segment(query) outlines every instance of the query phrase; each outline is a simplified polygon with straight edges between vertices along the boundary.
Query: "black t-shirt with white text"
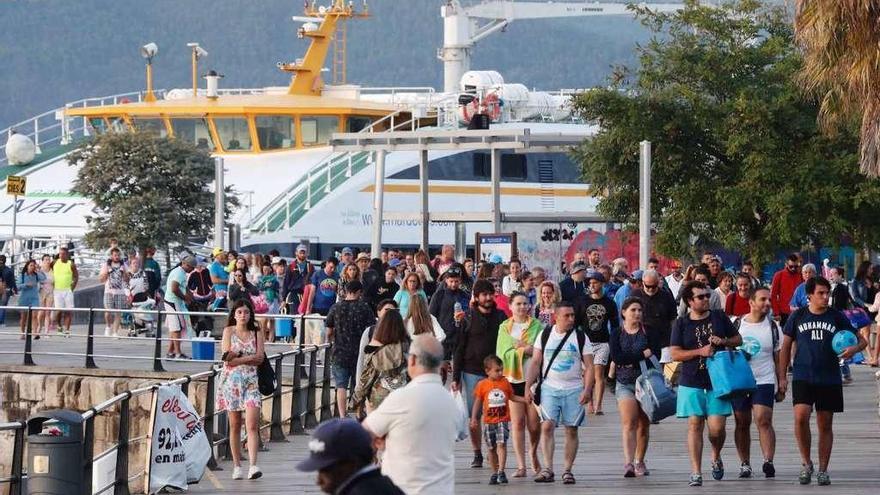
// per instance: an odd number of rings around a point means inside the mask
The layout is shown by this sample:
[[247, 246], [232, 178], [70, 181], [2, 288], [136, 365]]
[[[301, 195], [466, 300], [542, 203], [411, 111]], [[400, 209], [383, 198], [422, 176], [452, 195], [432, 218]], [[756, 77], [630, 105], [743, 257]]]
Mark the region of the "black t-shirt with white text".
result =
[[789, 317], [783, 330], [783, 334], [788, 336], [796, 342], [796, 350], [793, 361], [792, 381], [804, 381], [815, 384], [832, 385], [841, 384], [841, 377], [839, 365], [839, 359], [832, 347], [832, 339], [837, 332], [848, 330], [854, 330], [848, 318], [840, 311], [830, 308], [821, 314], [813, 314], [807, 306], [799, 309]]
[[[709, 344], [709, 337], [713, 335], [725, 338], [732, 337], [737, 334], [737, 330], [723, 311], [712, 310], [708, 317], [698, 320], [692, 320], [689, 313], [677, 319], [673, 324], [670, 341], [670, 346], [680, 347], [684, 350], [695, 350]], [[711, 383], [708, 372], [706, 358], [698, 357], [682, 363], [679, 384], [683, 386], [711, 390]]]

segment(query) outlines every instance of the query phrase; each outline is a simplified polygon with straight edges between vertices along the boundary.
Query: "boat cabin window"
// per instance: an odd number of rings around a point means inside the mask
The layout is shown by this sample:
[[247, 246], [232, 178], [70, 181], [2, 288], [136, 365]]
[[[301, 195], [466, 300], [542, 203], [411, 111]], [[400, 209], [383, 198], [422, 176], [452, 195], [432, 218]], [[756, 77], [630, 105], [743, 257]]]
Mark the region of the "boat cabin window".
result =
[[359, 132], [368, 127], [369, 127], [373, 120], [369, 117], [357, 116], [351, 116], [347, 118], [346, 125], [346, 132], [355, 133]]
[[[527, 178], [527, 163], [526, 156], [522, 154], [501, 154], [501, 180], [508, 181], [525, 181]], [[488, 153], [476, 152], [473, 156], [473, 174], [478, 178], [491, 179], [491, 155]]]
[[338, 131], [339, 121], [338, 117], [334, 116], [303, 116], [301, 119], [301, 137], [303, 146], [319, 145], [328, 143], [333, 133]]
[[261, 150], [273, 150], [293, 148], [295, 145], [294, 121], [292, 117], [286, 116], [256, 116], [255, 121]]
[[171, 120], [171, 125], [173, 132], [175, 138], [189, 142], [193, 144], [199, 149], [207, 151], [213, 151], [215, 147], [206, 121], [202, 118], [175, 118]]
[[225, 151], [248, 151], [252, 149], [251, 137], [247, 119], [243, 118], [219, 118], [215, 117], [214, 122], [218, 137]]
[[136, 131], [156, 134], [160, 137], [167, 137], [167, 131], [163, 119], [159, 118], [133, 118], [132, 121]]
[[88, 120], [90, 130], [95, 134], [99, 135], [105, 133], [107, 129], [105, 120], [101, 117], [93, 117]]

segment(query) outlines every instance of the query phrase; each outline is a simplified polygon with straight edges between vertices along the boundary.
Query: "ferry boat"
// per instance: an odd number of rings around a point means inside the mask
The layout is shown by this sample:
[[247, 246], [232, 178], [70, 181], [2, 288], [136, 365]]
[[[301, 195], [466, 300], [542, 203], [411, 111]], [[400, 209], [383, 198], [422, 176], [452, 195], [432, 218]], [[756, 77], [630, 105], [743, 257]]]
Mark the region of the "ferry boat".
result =
[[[10, 128], [1, 173], [27, 177], [28, 194], [0, 201], [0, 234], [11, 235], [13, 209], [17, 208], [17, 237], [55, 237], [80, 238], [88, 228], [85, 217], [93, 212], [90, 202], [69, 192], [78, 168], [67, 164], [66, 155], [81, 139], [107, 132], [146, 131], [189, 141], [224, 159], [225, 183], [236, 190], [243, 206], [232, 221], [240, 227], [242, 248], [264, 252], [275, 247], [288, 256], [301, 241], [310, 245], [310, 257], [322, 258], [346, 246], [365, 249], [369, 246], [375, 178], [375, 155], [367, 152], [334, 152], [328, 144], [333, 134], [455, 129], [466, 127], [476, 112], [489, 116], [492, 130], [527, 129], [534, 134], [564, 133], [589, 138], [597, 128], [572, 117], [569, 103], [574, 90], [531, 91], [522, 84], [508, 83], [498, 72], [468, 70], [473, 43], [517, 18], [587, 15], [627, 14], [623, 4], [514, 2], [510, 0], [485, 0], [467, 8], [457, 0], [443, 0], [441, 7], [446, 42], [437, 55], [445, 62], [445, 88], [441, 91], [430, 88], [371, 88], [323, 83], [324, 62], [345, 21], [369, 15], [366, 4], [358, 9], [343, 0], [327, 0], [328, 5], [307, 4], [298, 35], [311, 43], [302, 60], [277, 63], [279, 69], [291, 74], [290, 86], [249, 89], [223, 89], [221, 76], [209, 72], [206, 88], [197, 88], [196, 65], [201, 48], [193, 45], [193, 88], [153, 92], [148, 63], [147, 91], [82, 100]], [[501, 208], [507, 212], [567, 212], [585, 216], [594, 215], [596, 203], [567, 152], [504, 154], [501, 167]], [[488, 151], [429, 151], [430, 205], [431, 211], [487, 210], [490, 199]], [[419, 211], [419, 152], [395, 151], [386, 155], [385, 205], [388, 210]], [[420, 239], [420, 221], [383, 221], [383, 241], [387, 246], [418, 247]], [[505, 225], [506, 230], [516, 230], [540, 238], [549, 228], [567, 233], [570, 219], [556, 218], [542, 224]], [[430, 224], [430, 245], [452, 243], [456, 232], [452, 223], [436, 222]], [[472, 242], [474, 233], [491, 231], [488, 224], [467, 224], [467, 239]], [[151, 43], [141, 50], [149, 62], [157, 47]], [[475, 28], [474, 18], [495, 19]]]

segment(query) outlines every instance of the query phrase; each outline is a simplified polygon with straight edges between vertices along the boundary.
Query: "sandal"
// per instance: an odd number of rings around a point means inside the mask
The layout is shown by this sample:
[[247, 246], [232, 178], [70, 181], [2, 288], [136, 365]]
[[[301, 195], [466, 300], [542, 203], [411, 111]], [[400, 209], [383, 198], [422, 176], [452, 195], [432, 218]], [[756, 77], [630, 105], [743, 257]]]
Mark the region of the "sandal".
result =
[[526, 477], [527, 473], [525, 468], [519, 468], [514, 471], [514, 472], [511, 477], [514, 478], [522, 478]]
[[571, 471], [567, 471], [563, 473], [562, 478], [564, 484], [573, 484], [577, 483]]
[[553, 472], [549, 469], [545, 469], [540, 470], [542, 471], [533, 479], [537, 483], [551, 483], [555, 481], [555, 476]]

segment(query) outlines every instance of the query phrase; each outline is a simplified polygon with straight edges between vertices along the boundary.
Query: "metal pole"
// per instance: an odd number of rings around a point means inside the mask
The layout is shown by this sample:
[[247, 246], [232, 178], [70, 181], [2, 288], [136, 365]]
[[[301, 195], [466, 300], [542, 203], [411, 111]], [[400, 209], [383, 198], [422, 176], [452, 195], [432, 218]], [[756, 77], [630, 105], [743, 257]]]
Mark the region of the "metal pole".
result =
[[222, 157], [215, 157], [215, 213], [214, 236], [214, 247], [224, 248], [225, 205], [224, 167], [224, 162]]
[[430, 224], [429, 209], [429, 186], [428, 163], [428, 150], [423, 148], [420, 152], [419, 178], [420, 176], [421, 219], [422, 223], [421, 228], [421, 249], [428, 253], [429, 243], [429, 228]]
[[382, 233], [384, 209], [384, 192], [385, 170], [385, 162], [386, 150], [380, 150], [376, 152], [375, 177], [375, 187], [372, 231], [371, 258], [379, 258], [381, 254], [382, 244]]
[[467, 246], [466, 223], [462, 222], [455, 222], [454, 226], [455, 232], [455, 260], [464, 260], [466, 257]]
[[651, 141], [641, 141], [640, 146], [639, 192], [639, 200], [639, 267], [645, 270], [651, 250]]
[[16, 239], [17, 221], [17, 213], [19, 208], [18, 201], [18, 195], [14, 195], [13, 209], [12, 228], [11, 253], [11, 261], [10, 265], [14, 266], [15, 262]]
[[501, 196], [500, 189], [501, 149], [491, 149], [491, 206], [493, 233], [497, 233], [501, 231], [501, 215], [500, 204]]

